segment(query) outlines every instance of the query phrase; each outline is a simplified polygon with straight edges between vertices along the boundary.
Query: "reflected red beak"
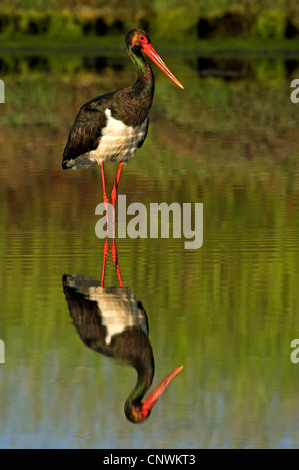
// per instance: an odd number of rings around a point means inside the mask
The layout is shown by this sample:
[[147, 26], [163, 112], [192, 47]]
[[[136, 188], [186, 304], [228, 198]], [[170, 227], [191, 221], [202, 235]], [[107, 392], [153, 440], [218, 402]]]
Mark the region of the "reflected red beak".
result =
[[154, 389], [146, 399], [142, 401], [142, 408], [146, 409], [151, 410], [163, 393], [168, 387], [173, 379], [180, 373], [183, 368], [183, 366], [179, 366], [181, 367], [176, 368], [169, 376], [165, 377], [159, 386]]
[[151, 44], [145, 44], [147, 45], [142, 45], [142, 50], [169, 78], [178, 86], [183, 89], [184, 89], [183, 85], [181, 84], [168, 68], [154, 48]]

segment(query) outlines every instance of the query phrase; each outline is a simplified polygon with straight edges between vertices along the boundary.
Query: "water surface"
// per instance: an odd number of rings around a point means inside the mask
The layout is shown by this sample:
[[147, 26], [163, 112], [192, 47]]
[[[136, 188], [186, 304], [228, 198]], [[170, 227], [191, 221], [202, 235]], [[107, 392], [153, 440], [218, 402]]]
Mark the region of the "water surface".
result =
[[[147, 208], [151, 202], [204, 203], [204, 244], [199, 250], [185, 250], [183, 239], [117, 239], [118, 260], [123, 282], [143, 305], [147, 315], [150, 342], [155, 362], [154, 386], [180, 364], [185, 366], [145, 423], [137, 426], [127, 421], [123, 411], [125, 400], [137, 381], [134, 368], [90, 350], [81, 340], [71, 318], [63, 287], [63, 276], [80, 274], [101, 281], [104, 241], [95, 236], [95, 208], [102, 200], [100, 172], [98, 168], [76, 172], [62, 172], [61, 167], [62, 154], [70, 126], [80, 106], [93, 97], [131, 83], [136, 77], [126, 58], [69, 54], [2, 54], [0, 64], [6, 87], [6, 103], [1, 105], [0, 164], [0, 283], [1, 299], [0, 338], [5, 342], [5, 364], [0, 364], [0, 448], [153, 448], [298, 447], [299, 433], [298, 391], [299, 365], [290, 362], [291, 340], [299, 336], [299, 251], [298, 247], [299, 221], [298, 107], [290, 101], [290, 80], [299, 76], [297, 60], [287, 57], [227, 58], [177, 57], [162, 50], [161, 55], [185, 87], [183, 92], [156, 70], [156, 89], [148, 137], [143, 147], [123, 170], [119, 191], [127, 197], [127, 203], [142, 202]], [[117, 287], [119, 282], [110, 254], [107, 260], [105, 282], [106, 287]], [[106, 164], [107, 186], [112, 189], [117, 167], [113, 164]]]

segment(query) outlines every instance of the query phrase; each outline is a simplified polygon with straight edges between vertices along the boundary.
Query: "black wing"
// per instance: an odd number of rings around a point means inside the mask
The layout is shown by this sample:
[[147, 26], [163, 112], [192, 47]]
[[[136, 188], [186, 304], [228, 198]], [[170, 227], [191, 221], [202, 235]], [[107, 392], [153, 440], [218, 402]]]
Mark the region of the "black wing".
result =
[[142, 140], [138, 143], [138, 148], [142, 147], [143, 144], [147, 136], [149, 124], [149, 116], [147, 116], [147, 121], [145, 133]]
[[105, 110], [109, 105], [109, 99], [112, 93], [107, 94], [96, 98], [83, 105], [80, 110], [71, 128], [67, 143], [64, 150], [62, 165], [63, 169], [69, 169], [68, 161], [73, 160], [89, 151], [94, 150], [97, 146], [101, 137], [101, 131], [103, 127], [105, 127], [107, 119], [105, 114]]

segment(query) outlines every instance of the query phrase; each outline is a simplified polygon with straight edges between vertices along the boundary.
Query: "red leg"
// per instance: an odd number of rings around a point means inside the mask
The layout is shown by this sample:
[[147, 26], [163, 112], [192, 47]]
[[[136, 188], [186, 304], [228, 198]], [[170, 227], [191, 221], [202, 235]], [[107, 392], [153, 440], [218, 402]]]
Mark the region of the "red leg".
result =
[[[119, 182], [123, 165], [123, 162], [120, 162], [117, 174], [115, 183], [111, 194], [113, 209], [113, 230], [112, 255], [113, 261], [115, 265], [119, 282], [119, 286], [122, 287], [123, 283], [118, 262], [117, 249], [115, 239], [115, 207], [117, 196]], [[106, 210], [107, 224], [107, 234], [104, 247], [103, 258], [102, 274], [101, 281], [101, 286], [104, 287], [105, 269], [107, 256], [109, 251], [108, 236], [108, 206], [109, 200], [107, 196], [105, 184], [104, 165], [102, 162], [101, 167], [103, 190], [103, 199], [105, 206]]]
[[119, 166], [116, 179], [111, 195], [113, 207], [115, 207], [115, 205], [117, 197], [118, 187], [120, 178], [123, 165], [123, 162], [121, 162], [120, 161]]
[[115, 235], [115, 208], [118, 190], [118, 187], [121, 173], [123, 164], [123, 162], [120, 162], [118, 169], [118, 170], [115, 183], [112, 191], [111, 196], [113, 208], [112, 216], [113, 220], [112, 221], [113, 239], [114, 241]]
[[105, 207], [109, 202], [109, 200], [107, 196], [106, 189], [105, 180], [104, 167], [104, 163], [101, 163], [101, 173], [102, 177], [103, 193], [103, 202], [105, 203]]
[[102, 177], [103, 195], [103, 200], [105, 207], [106, 212], [106, 216], [107, 232], [108, 230], [108, 206], [109, 200], [107, 196], [106, 189], [105, 178], [104, 167], [104, 163], [101, 163], [101, 173]]

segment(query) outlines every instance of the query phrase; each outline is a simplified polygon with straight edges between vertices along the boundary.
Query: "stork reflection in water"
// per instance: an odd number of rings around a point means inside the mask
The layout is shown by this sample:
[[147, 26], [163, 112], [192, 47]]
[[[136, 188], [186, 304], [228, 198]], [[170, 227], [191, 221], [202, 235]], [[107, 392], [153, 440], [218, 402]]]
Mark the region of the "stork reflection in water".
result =
[[114, 241], [114, 260], [117, 271], [119, 287], [104, 287], [105, 269], [107, 253], [107, 241], [106, 239], [102, 277], [100, 281], [88, 276], [77, 275], [73, 276], [63, 275], [63, 287], [72, 320], [82, 341], [86, 346], [103, 355], [117, 359], [124, 363], [133, 366], [137, 372], [137, 382], [126, 400], [124, 409], [127, 419], [134, 423], [140, 423], [149, 417], [152, 408], [177, 374], [182, 370], [183, 366], [177, 368], [169, 375], [145, 399], [144, 396], [152, 384], [155, 371], [153, 351], [149, 339], [148, 319], [142, 303], [136, 299], [135, 295], [129, 287], [123, 287], [122, 281], [118, 264], [116, 246]]

